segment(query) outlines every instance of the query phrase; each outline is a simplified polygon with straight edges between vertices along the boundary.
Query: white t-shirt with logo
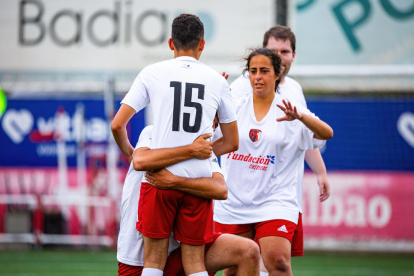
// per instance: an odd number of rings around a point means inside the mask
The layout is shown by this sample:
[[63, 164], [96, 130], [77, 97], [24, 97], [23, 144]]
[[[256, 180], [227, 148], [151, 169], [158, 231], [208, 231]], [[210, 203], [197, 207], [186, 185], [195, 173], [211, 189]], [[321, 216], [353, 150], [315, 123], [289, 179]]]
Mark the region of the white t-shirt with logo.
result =
[[[286, 99], [292, 102], [296, 102], [302, 106], [307, 107], [306, 101], [301, 86], [298, 82], [291, 78], [286, 76], [284, 84], [279, 84], [279, 92], [285, 100]], [[242, 98], [247, 97], [253, 93], [253, 90], [250, 83], [248, 71], [245, 74], [238, 77], [230, 86], [233, 98], [236, 100]], [[299, 206], [299, 210], [302, 214], [302, 192], [303, 182], [304, 164], [305, 152], [303, 152], [301, 157], [302, 161], [298, 162], [297, 189], [298, 202]]]
[[[144, 246], [142, 233], [136, 230], [136, 224], [141, 185], [145, 172], [134, 170], [133, 163], [131, 162], [125, 181], [122, 192], [121, 211], [121, 218], [117, 249], [117, 260], [125, 264], [135, 266], [144, 266]], [[152, 126], [148, 126], [142, 131], [137, 143], [136, 148], [147, 147], [152, 149]], [[179, 242], [174, 239], [171, 233], [168, 250], [168, 254], [180, 246]], [[213, 166], [213, 172], [222, 173], [220, 168], [217, 162], [212, 162]]]
[[[303, 162], [302, 155], [304, 151], [323, 146], [326, 141], [313, 138], [314, 133], [298, 120], [277, 122], [277, 118], [284, 117], [285, 113], [276, 106], [276, 104], [283, 105], [282, 101], [283, 97], [279, 94], [275, 94], [275, 97], [267, 115], [258, 123], [254, 112], [252, 95], [246, 98], [237, 100], [236, 108], [239, 130], [239, 147], [238, 151], [230, 153], [221, 157], [222, 163], [222, 168], [225, 173], [226, 181], [228, 188], [228, 198], [224, 201], [216, 201], [214, 208], [214, 220], [223, 224], [242, 224], [260, 222], [275, 219], [282, 219], [298, 223], [299, 207], [297, 197], [297, 185], [299, 170], [298, 162]], [[292, 102], [302, 113], [318, 118], [306, 108], [296, 103]]]
[[[137, 112], [151, 103], [153, 120], [153, 149], [178, 147], [190, 144], [199, 136], [203, 134], [213, 133], [213, 121], [217, 111], [221, 123], [229, 123], [235, 121], [236, 117], [229, 87], [226, 80], [218, 73], [202, 63], [191, 57], [184, 56], [150, 65], [143, 69], [137, 77], [128, 93], [121, 102], [130, 106]], [[201, 177], [211, 177], [212, 173], [210, 160], [191, 159], [166, 168], [177, 176], [194, 178]]]

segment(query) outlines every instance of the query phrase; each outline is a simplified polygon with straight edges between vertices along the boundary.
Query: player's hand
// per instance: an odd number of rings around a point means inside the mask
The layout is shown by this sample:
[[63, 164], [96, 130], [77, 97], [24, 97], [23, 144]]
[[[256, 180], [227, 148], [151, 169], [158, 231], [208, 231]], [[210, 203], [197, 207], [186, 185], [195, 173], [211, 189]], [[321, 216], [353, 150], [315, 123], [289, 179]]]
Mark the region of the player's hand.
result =
[[330, 186], [326, 174], [322, 174], [317, 176], [317, 182], [319, 187], [319, 191], [320, 193], [319, 198], [320, 202], [322, 202], [328, 199], [330, 195]]
[[158, 189], [169, 189], [173, 187], [174, 179], [174, 175], [166, 169], [161, 169], [161, 170], [154, 172], [155, 171], [146, 172], [145, 177], [148, 183]]
[[207, 159], [211, 157], [213, 148], [212, 149], [212, 144], [211, 142], [206, 139], [208, 139], [213, 135], [211, 134], [205, 134], [200, 136], [191, 144], [194, 158], [201, 159]]
[[226, 74], [226, 72], [223, 72], [222, 75], [226, 80], [228, 80], [229, 74]]
[[282, 100], [285, 106], [285, 107], [282, 106], [277, 104], [277, 105], [285, 114], [285, 116], [280, 118], [275, 119], [279, 122], [284, 121], [292, 121], [296, 119], [300, 119], [299, 120], [303, 117], [302, 113], [298, 112], [296, 106], [294, 106], [287, 100]]

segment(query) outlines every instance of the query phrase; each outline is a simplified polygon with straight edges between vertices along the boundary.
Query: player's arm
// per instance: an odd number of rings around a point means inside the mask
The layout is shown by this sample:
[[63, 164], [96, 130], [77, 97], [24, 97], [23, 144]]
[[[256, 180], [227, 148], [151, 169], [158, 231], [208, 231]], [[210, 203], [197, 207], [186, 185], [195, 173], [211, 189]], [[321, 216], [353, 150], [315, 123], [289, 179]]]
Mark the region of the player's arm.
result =
[[134, 152], [133, 157], [133, 165], [135, 170], [140, 171], [146, 171], [155, 170], [167, 167], [192, 158], [205, 159], [211, 157], [212, 149], [212, 143], [206, 140], [211, 137], [211, 134], [206, 134], [198, 137], [192, 144], [175, 148], [154, 149], [152, 150], [147, 147], [143, 147], [139, 148]]
[[122, 104], [111, 124], [111, 129], [115, 140], [117, 144], [121, 151], [130, 163], [132, 160], [132, 154], [134, 149], [130, 143], [127, 135], [126, 126], [128, 122], [136, 112], [133, 108], [125, 104]]
[[222, 133], [222, 137], [218, 139], [213, 142], [213, 150], [216, 156], [220, 156], [230, 152], [237, 151], [239, 146], [239, 137], [238, 132], [237, 121], [234, 121], [230, 123], [220, 123], [220, 128]]
[[159, 189], [172, 189], [177, 190], [197, 196], [210, 199], [223, 200], [227, 199], [228, 190], [223, 176], [221, 173], [215, 172], [213, 173], [212, 177], [190, 178], [181, 177], [173, 175], [172, 173], [165, 169], [163, 169], [157, 172], [147, 172], [145, 177], [149, 184]]
[[314, 133], [314, 138], [322, 140], [327, 140], [332, 138], [333, 136], [333, 131], [331, 127], [326, 123], [309, 115], [306, 114], [302, 114], [302, 118], [298, 119]]
[[327, 174], [325, 165], [320, 152], [318, 148], [315, 149], [306, 151], [305, 155], [305, 159], [307, 163], [313, 172], [316, 173], [318, 186], [319, 186], [320, 194], [319, 200], [322, 202], [329, 198], [330, 194], [330, 186], [327, 178]]
[[[230, 152], [237, 151], [239, 146], [239, 139], [237, 123], [236, 119], [236, 115], [230, 89], [228, 86], [227, 81], [224, 81], [222, 89], [221, 100], [217, 113], [220, 124], [221, 134], [222, 132], [222, 137], [218, 139], [213, 142], [213, 151], [217, 157]], [[226, 79], [224, 72], [223, 75]]]

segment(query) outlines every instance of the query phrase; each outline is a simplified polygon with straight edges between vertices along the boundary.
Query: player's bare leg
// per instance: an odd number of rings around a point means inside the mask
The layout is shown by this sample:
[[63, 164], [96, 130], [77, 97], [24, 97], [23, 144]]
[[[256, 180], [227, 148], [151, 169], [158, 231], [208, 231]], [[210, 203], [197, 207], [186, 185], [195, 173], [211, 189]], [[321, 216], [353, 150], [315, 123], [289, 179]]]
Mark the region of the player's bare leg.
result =
[[144, 236], [144, 268], [152, 268], [157, 269], [162, 271], [164, 270], [168, 255], [168, 250], [169, 238], [161, 239], [155, 239]]
[[184, 269], [184, 270], [187, 276], [192, 274], [206, 271], [205, 260], [204, 255], [205, 249], [205, 245], [190, 245], [182, 243], [181, 242], [181, 247], [182, 261]]
[[206, 255], [205, 260], [207, 271], [210, 273], [221, 270], [230, 266], [233, 274], [234, 271], [238, 276], [259, 276], [259, 261], [260, 255], [258, 246], [254, 241], [234, 235], [228, 234], [223, 234], [216, 240]]
[[285, 238], [277, 236], [267, 236], [259, 239], [260, 246], [261, 248], [263, 261], [266, 268], [269, 273], [269, 276], [292, 276], [291, 263], [291, 244], [289, 240]]
[[[239, 272], [239, 270], [237, 266], [233, 266], [233, 267], [228, 268], [224, 270], [223, 275], [224, 276], [245, 275], [243, 274], [239, 274], [244, 272], [237, 273]], [[253, 240], [255, 235], [255, 231], [250, 231], [242, 233], [238, 234], [235, 234], [235, 235], [246, 238], [250, 240]]]

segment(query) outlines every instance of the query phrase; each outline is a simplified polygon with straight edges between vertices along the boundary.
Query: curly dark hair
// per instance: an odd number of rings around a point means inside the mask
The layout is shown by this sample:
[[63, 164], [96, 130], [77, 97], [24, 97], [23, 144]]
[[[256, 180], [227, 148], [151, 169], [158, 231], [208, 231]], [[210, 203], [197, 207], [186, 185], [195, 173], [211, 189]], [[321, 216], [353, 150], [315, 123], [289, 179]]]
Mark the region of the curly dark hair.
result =
[[172, 25], [171, 37], [173, 41], [174, 45], [177, 50], [182, 50], [187, 51], [196, 49], [200, 42], [204, 37], [204, 26], [198, 16], [191, 14], [181, 14], [174, 19]]
[[[273, 66], [275, 74], [280, 76], [281, 70], [281, 60], [278, 54], [274, 52], [274, 51], [267, 48], [258, 48], [254, 49], [251, 49], [251, 50], [250, 54], [246, 57], [244, 59], [246, 63], [245, 67], [243, 71], [243, 75], [250, 70], [250, 62], [253, 57], [261, 55], [266, 56], [270, 61]], [[275, 92], [280, 93], [278, 92], [279, 84], [281, 79], [279, 76], [279, 78], [275, 83]]]

